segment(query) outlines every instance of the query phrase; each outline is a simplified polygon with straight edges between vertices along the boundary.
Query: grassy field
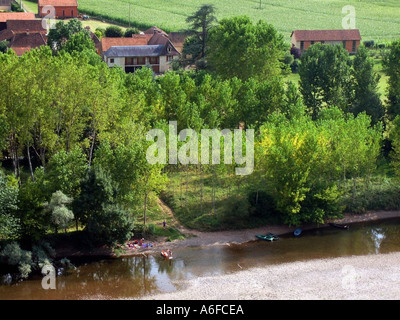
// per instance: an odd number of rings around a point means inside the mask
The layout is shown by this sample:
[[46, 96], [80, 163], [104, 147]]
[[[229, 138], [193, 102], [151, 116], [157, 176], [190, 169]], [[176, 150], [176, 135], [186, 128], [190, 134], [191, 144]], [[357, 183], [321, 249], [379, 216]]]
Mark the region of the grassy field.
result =
[[167, 0], [79, 0], [79, 9], [91, 15], [98, 15], [126, 23], [130, 20], [132, 24], [143, 28], [155, 25], [168, 31], [178, 31], [186, 27], [185, 19], [203, 4], [213, 3], [217, 9], [217, 18], [222, 18], [240, 15], [247, 15], [256, 20], [262, 19], [274, 25], [285, 37], [289, 41], [290, 34], [295, 29], [342, 29], [342, 20], [344, 16], [341, 9], [348, 4], [354, 6], [356, 11], [356, 27], [360, 29], [364, 40], [387, 41], [400, 38], [400, 1], [395, 0], [261, 0], [261, 10], [259, 0]]

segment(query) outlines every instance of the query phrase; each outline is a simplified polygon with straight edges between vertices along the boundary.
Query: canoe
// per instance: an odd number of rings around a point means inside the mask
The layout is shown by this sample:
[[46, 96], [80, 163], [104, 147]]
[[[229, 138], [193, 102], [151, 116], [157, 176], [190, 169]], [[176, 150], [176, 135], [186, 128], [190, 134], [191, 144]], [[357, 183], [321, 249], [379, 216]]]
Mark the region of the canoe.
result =
[[302, 229], [301, 228], [297, 228], [294, 232], [294, 236], [297, 237], [301, 235], [302, 231]]
[[256, 235], [256, 237], [262, 240], [269, 241], [273, 241], [280, 240], [278, 239], [280, 238], [272, 233], [268, 233], [265, 235]]
[[343, 225], [332, 223], [328, 224], [333, 227], [334, 227], [342, 229], [349, 229], [349, 226], [347, 225]]

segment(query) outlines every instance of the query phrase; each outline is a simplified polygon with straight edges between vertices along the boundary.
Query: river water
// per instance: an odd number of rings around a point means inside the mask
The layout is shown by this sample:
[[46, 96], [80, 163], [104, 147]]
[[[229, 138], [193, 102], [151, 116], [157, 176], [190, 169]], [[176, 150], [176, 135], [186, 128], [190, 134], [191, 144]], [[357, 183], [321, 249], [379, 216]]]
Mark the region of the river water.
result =
[[332, 227], [303, 232], [301, 236], [297, 238], [291, 235], [281, 237], [278, 241], [272, 242], [257, 240], [240, 245], [178, 248], [174, 250], [174, 260], [165, 260], [160, 256], [144, 256], [102, 260], [87, 262], [76, 262], [76, 269], [58, 275], [56, 281], [56, 290], [43, 290], [41, 283], [43, 278], [36, 276], [29, 280], [11, 284], [9, 275], [3, 275], [0, 279], [0, 300], [9, 299], [101, 299], [136, 298], [162, 292], [172, 292], [182, 289], [179, 280], [185, 280], [201, 276], [225, 274], [235, 272], [253, 267], [260, 267], [272, 264], [278, 264], [311, 259], [340, 257], [354, 255], [379, 254], [400, 251], [400, 219], [392, 219], [378, 222], [371, 222], [351, 225], [349, 230], [344, 230]]

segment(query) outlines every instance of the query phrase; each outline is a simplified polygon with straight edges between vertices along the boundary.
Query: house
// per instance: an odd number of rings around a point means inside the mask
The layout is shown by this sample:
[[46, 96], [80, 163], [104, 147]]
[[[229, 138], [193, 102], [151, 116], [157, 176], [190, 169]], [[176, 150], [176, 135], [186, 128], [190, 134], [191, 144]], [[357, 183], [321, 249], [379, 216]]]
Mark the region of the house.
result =
[[135, 72], [137, 69], [147, 65], [151, 67], [156, 74], [160, 74], [172, 69], [171, 62], [174, 58], [180, 55], [179, 51], [174, 46], [165, 33], [157, 32], [152, 34], [135, 34], [131, 37], [127, 38], [111, 38], [103, 37], [101, 41], [101, 54], [103, 59], [110, 67], [119, 66], [123, 68], [128, 73]]
[[35, 19], [35, 15], [34, 13], [16, 12], [2, 12], [4, 13], [0, 13], [0, 31], [4, 30], [8, 27], [7, 26], [6, 24], [8, 20], [33, 20]]
[[37, 48], [43, 45], [47, 45], [47, 35], [46, 37], [47, 30], [43, 28], [41, 20], [8, 20], [6, 23], [7, 29], [0, 31], [0, 41], [8, 41], [8, 47], [14, 50], [18, 56], [20, 56], [34, 48]]
[[346, 30], [344, 29], [342, 30], [296, 30], [292, 32], [291, 37], [292, 46], [298, 48], [302, 53], [310, 46], [315, 43], [322, 43], [336, 45], [341, 45], [351, 54], [355, 54], [359, 48], [361, 41], [361, 37], [359, 29], [350, 29]]
[[11, 11], [11, 0], [0, 0], [0, 11]]
[[41, 17], [45, 17], [50, 13], [46, 6], [51, 6], [55, 8], [55, 18], [74, 18], [78, 17], [78, 4], [77, 0], [38, 0], [38, 8], [39, 16]]

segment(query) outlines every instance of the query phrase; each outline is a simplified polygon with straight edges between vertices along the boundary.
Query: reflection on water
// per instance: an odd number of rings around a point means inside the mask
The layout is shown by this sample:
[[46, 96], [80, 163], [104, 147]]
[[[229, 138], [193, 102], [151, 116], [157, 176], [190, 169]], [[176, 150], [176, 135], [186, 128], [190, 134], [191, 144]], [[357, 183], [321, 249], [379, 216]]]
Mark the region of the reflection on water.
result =
[[384, 231], [383, 232], [382, 228], [373, 228], [375, 229], [371, 229], [370, 234], [375, 246], [375, 253], [378, 254], [381, 246], [382, 241], [386, 238]]
[[134, 298], [160, 292], [171, 292], [182, 289], [175, 282], [200, 276], [223, 274], [234, 272], [247, 268], [303, 260], [344, 256], [386, 253], [400, 250], [400, 221], [391, 220], [383, 222], [353, 225], [347, 230], [328, 228], [304, 232], [300, 238], [295, 238], [291, 235], [282, 237], [277, 242], [254, 241], [241, 245], [200, 247], [180, 248], [174, 250], [175, 260], [165, 260], [160, 256], [142, 256], [126, 258], [95, 261], [88, 263], [79, 263], [77, 269], [57, 277], [57, 289], [48, 291], [42, 289], [40, 277], [15, 284], [11, 283], [10, 275], [3, 275], [0, 280], [0, 299], [91, 299]]

